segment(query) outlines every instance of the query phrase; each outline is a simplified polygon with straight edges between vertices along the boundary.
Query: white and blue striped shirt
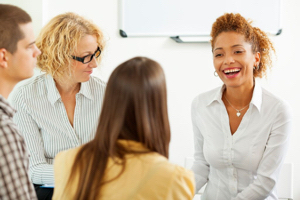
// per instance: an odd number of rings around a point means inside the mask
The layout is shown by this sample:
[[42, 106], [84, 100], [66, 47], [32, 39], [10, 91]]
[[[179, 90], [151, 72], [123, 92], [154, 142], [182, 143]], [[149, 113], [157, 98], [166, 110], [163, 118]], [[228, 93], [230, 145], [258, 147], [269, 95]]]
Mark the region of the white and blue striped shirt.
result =
[[103, 81], [95, 77], [91, 76], [89, 81], [81, 83], [80, 91], [76, 95], [76, 103], [74, 116], [73, 127], [71, 125], [68, 118], [65, 107], [61, 99], [61, 97], [55, 85], [53, 78], [49, 75], [42, 74], [38, 76], [19, 88], [12, 97], [12, 103], [17, 112], [14, 116], [14, 121], [18, 126], [24, 136], [26, 144], [28, 148], [30, 156], [29, 161], [30, 161], [29, 172], [31, 181], [36, 184], [54, 184], [54, 178], [53, 163], [55, 155], [61, 151], [76, 147], [88, 142], [94, 138], [95, 132], [97, 127], [106, 85]]

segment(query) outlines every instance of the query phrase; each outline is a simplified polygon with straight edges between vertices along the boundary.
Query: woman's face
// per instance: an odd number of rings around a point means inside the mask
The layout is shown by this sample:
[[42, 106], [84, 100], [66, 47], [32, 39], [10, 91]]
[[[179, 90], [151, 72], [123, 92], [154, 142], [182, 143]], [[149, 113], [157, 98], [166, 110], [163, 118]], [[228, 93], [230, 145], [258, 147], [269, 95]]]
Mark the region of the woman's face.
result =
[[253, 54], [250, 43], [246, 42], [244, 36], [238, 33], [234, 32], [221, 32], [217, 37], [215, 41], [213, 52], [213, 61], [215, 69], [221, 79], [227, 87], [241, 87], [239, 86], [252, 87], [253, 85], [253, 67], [259, 65], [260, 56], [259, 52]]
[[[98, 67], [97, 66], [97, 65], [95, 57], [93, 57], [93, 59], [88, 63], [84, 64], [81, 62], [74, 60], [71, 61], [72, 66], [72, 70], [73, 80], [78, 83], [81, 82], [85, 82], [89, 80], [94, 68]], [[98, 47], [97, 40], [96, 36], [92, 35], [85, 35], [79, 42], [74, 56], [79, 57], [83, 57], [89, 55], [91, 55], [95, 53]]]

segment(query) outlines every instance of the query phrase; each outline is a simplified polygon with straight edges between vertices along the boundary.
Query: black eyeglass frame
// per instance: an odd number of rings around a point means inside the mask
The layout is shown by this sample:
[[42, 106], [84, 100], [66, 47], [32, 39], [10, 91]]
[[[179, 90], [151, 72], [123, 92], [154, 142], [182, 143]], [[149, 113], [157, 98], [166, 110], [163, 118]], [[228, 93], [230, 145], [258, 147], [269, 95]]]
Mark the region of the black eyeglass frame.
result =
[[[94, 54], [90, 55], [92, 54], [83, 57], [71, 56], [72, 58], [73, 59], [77, 61], [84, 63], [82, 64], [86, 64], [90, 62], [91, 62], [94, 57], [96, 58], [97, 58], [101, 55], [101, 51], [100, 47], [98, 47]], [[91, 56], [91, 58], [88, 62], [84, 62], [84, 59], [89, 56], [90, 56]], [[100, 51], [100, 54], [96, 57], [95, 56], [98, 51]]]

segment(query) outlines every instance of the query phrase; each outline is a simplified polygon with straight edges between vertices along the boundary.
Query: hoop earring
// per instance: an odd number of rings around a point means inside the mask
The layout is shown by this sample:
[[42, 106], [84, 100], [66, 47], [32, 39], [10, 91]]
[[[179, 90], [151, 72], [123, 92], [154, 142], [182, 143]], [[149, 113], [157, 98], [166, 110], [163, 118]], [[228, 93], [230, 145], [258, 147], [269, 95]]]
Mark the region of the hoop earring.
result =
[[218, 75], [216, 71], [214, 73], [215, 78], [216, 77], [218, 77]]
[[259, 65], [256, 66], [255, 67], [254, 65], [253, 70], [257, 70], [258, 72], [259, 68]]

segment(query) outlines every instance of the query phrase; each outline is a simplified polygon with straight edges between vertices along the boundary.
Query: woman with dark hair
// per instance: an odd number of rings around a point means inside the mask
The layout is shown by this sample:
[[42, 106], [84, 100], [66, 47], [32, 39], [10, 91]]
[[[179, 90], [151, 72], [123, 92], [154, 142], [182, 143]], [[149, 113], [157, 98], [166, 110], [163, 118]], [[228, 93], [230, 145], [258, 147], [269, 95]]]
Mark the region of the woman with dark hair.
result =
[[199, 95], [194, 100], [192, 104], [192, 118], [195, 142], [195, 161], [192, 168], [195, 174], [197, 189], [198, 190], [207, 183], [202, 199], [243, 200], [277, 200], [276, 185], [281, 167], [287, 152], [289, 138], [291, 133], [291, 113], [287, 103], [269, 92], [260, 86], [256, 78], [264, 76], [271, 65], [271, 52], [275, 51], [271, 42], [266, 34], [258, 28], [253, 25], [239, 14], [227, 13], [217, 19], [212, 27], [211, 36], [211, 41], [215, 74], [223, 81], [223, 86]]
[[167, 108], [166, 84], [163, 70], [157, 62], [144, 57], [136, 57], [123, 63], [114, 70], [108, 82], [99, 123], [94, 140], [80, 147], [59, 153], [55, 159], [55, 189], [53, 199], [79, 199], [83, 200], [96, 199], [126, 199], [130, 200], [137, 199], [168, 199], [173, 200], [192, 199], [194, 195], [194, 178], [192, 172], [168, 162], [168, 153], [170, 138], [170, 131]]

